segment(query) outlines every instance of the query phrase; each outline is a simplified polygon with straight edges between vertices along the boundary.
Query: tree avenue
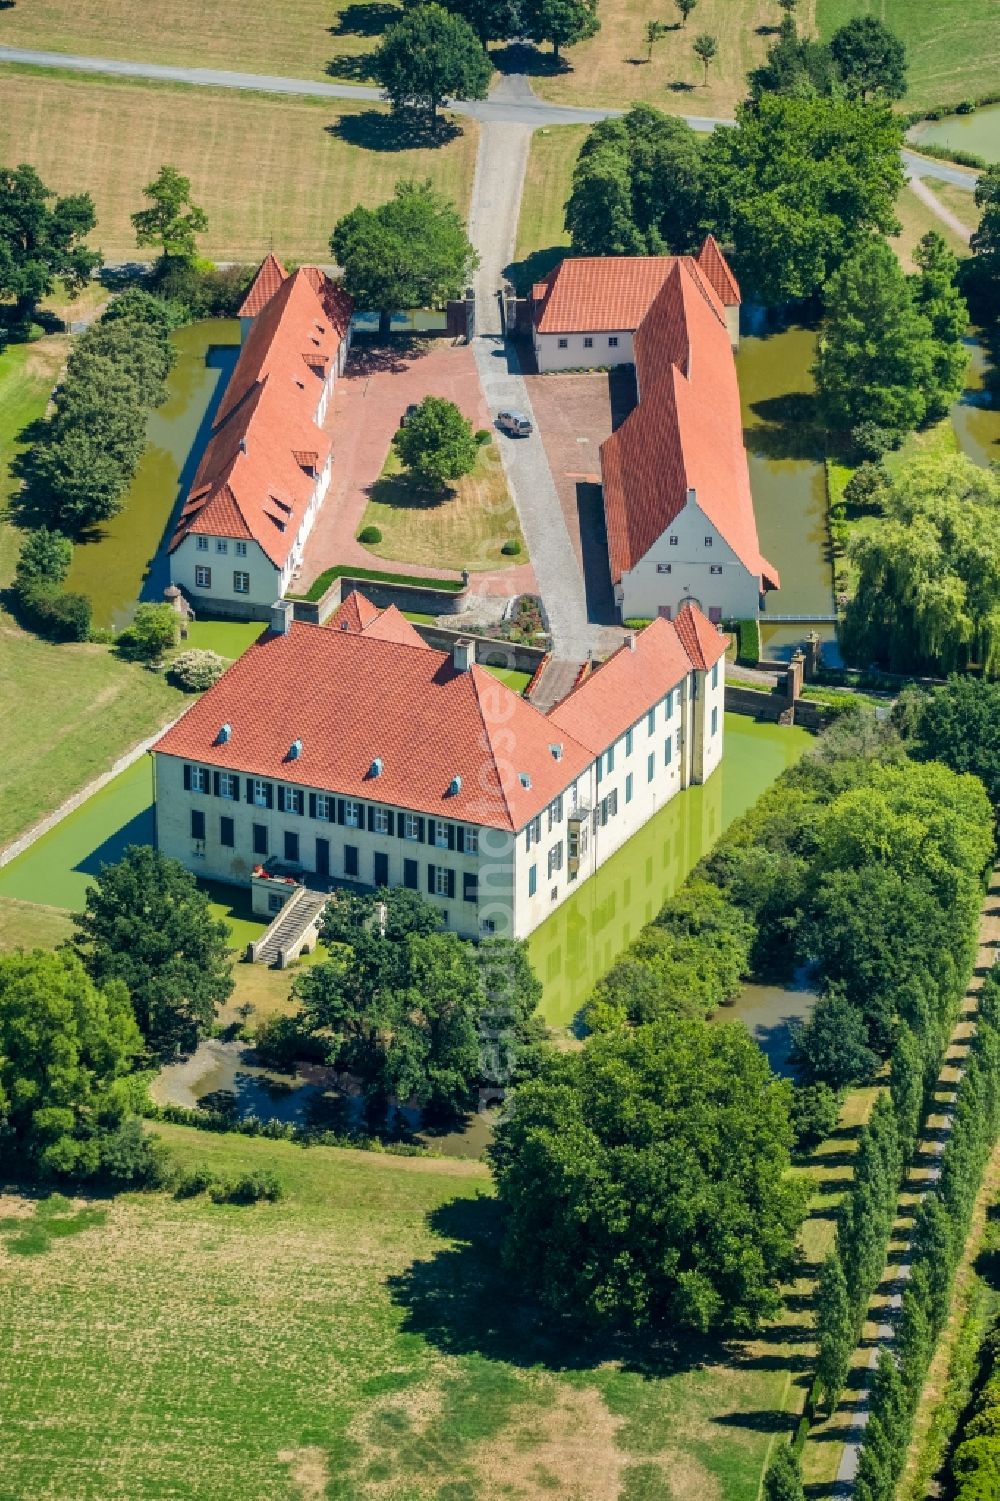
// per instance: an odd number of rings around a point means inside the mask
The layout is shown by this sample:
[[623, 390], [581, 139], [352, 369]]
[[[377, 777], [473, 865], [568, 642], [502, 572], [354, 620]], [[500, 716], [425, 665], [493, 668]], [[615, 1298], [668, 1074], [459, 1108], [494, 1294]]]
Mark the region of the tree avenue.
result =
[[464, 291], [479, 260], [469, 241], [463, 220], [452, 203], [433, 190], [429, 181], [420, 183], [404, 179], [396, 184], [393, 199], [373, 210], [358, 206], [339, 220], [330, 239], [331, 251], [344, 272], [344, 286], [360, 307], [381, 312], [380, 336], [388, 337], [392, 310], [437, 307]]
[[622, 1030], [591, 1038], [581, 1052], [554, 1057], [540, 1077], [519, 1087], [490, 1152], [499, 1198], [507, 1213], [506, 1258], [552, 1308], [600, 1326], [700, 1331], [752, 1329], [778, 1309], [778, 1285], [790, 1266], [804, 1207], [802, 1187], [790, 1179], [789, 1085], [775, 1079], [761, 1051], [741, 1026], [679, 1018], [668, 1023]]

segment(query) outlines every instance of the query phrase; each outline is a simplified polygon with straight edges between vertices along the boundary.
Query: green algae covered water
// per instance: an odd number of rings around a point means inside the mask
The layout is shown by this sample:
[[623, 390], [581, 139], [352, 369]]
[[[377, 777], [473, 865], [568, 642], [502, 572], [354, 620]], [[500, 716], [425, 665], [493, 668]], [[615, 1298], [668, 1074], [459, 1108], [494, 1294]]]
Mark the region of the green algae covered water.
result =
[[690, 788], [676, 797], [533, 933], [528, 942], [529, 957], [543, 985], [542, 1013], [549, 1026], [567, 1028], [597, 982], [734, 819], [747, 809], [783, 770], [797, 761], [813, 738], [801, 729], [759, 723], [734, 714], [725, 715], [725, 752], [722, 764], [705, 785]]
[[149, 414], [147, 429], [147, 445], [121, 512], [98, 529], [93, 540], [77, 545], [66, 587], [89, 597], [95, 626], [119, 629], [129, 623], [138, 600], [161, 601], [169, 579], [165, 550], [174, 514], [192, 480], [208, 435], [209, 425], [238, 353], [239, 327], [238, 320], [207, 320], [175, 330], [170, 337], [179, 355], [169, 378], [167, 402]]
[[918, 151], [926, 144], [942, 146], [952, 150], [962, 150], [976, 154], [988, 162], [1000, 162], [1000, 104], [978, 109], [967, 115], [950, 115], [939, 121], [922, 121], [909, 131], [909, 139]]

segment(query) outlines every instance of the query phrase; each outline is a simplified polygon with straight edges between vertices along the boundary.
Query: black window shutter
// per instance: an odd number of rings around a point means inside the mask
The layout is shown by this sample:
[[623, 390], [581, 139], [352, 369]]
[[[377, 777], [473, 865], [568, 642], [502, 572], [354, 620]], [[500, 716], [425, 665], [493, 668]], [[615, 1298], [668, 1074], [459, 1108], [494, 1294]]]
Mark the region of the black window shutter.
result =
[[271, 809], [273, 805], [273, 785], [269, 782], [264, 783], [265, 791], [266, 806]]
[[213, 771], [213, 788], [214, 796], [219, 797], [220, 795], [220, 773], [217, 771]]
[[183, 766], [183, 786], [184, 790], [191, 790], [192, 782], [192, 769], [190, 764], [185, 763]]
[[431, 817], [426, 820], [426, 842], [432, 846], [435, 842], [435, 826], [437, 821]]
[[238, 776], [232, 775], [232, 787], [234, 800], [239, 802], [240, 794], [240, 780]]
[[316, 818], [316, 813], [317, 801], [315, 793], [309, 793], [309, 816], [312, 820]]
[[253, 804], [253, 778], [248, 776], [246, 783], [246, 800], [248, 804]]
[[453, 899], [455, 895], [455, 871], [450, 868], [447, 872], [447, 894], [449, 899]]
[[455, 826], [449, 823], [447, 826], [448, 849], [453, 851], [455, 848]]
[[394, 827], [395, 825], [394, 814], [392, 810], [387, 810], [388, 825], [387, 832], [391, 837], [394, 833]]
[[418, 817], [417, 822], [418, 838], [419, 842], [423, 842], [425, 835], [424, 831], [425, 827], [425, 821], [423, 817]]
[[337, 805], [337, 820], [338, 824], [343, 825], [345, 824], [345, 800], [341, 798], [336, 799]]
[[374, 808], [372, 805], [368, 805], [367, 810], [367, 828], [369, 832], [374, 832]]
[[428, 874], [428, 893], [432, 895], [435, 893], [435, 887], [436, 867], [432, 864], [428, 864], [427, 870]]
[[284, 784], [279, 784], [278, 789], [278, 796], [277, 803], [279, 812], [286, 812], [286, 796]]
[[327, 821], [333, 823], [337, 821], [337, 799], [328, 796], [327, 803]]
[[460, 853], [465, 853], [465, 830], [464, 826], [459, 826], [457, 833], [457, 848]]

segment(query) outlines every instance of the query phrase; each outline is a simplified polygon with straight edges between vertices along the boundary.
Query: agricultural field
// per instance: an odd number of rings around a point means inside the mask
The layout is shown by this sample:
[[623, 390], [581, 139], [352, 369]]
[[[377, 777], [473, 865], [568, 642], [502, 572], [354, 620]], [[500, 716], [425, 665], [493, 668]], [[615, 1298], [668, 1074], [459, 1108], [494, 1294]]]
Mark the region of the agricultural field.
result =
[[[556, 1493], [570, 1501], [704, 1496], [707, 1501], [753, 1498], [783, 1410], [798, 1405], [808, 1360], [800, 1298], [787, 1319], [756, 1343], [723, 1349], [590, 1347], [571, 1334], [546, 1333], [545, 1320], [499, 1263], [497, 1222], [485, 1166], [469, 1160], [408, 1159], [155, 1127], [178, 1162], [229, 1177], [254, 1167], [273, 1170], [286, 1188], [282, 1202], [243, 1208], [149, 1193], [106, 1200], [50, 1238], [35, 1202], [9, 1195], [0, 1201], [0, 1340], [9, 1355], [0, 1374], [0, 1400], [5, 1414], [0, 1463], [30, 1497], [141, 1501], [160, 1496], [227, 1501], [237, 1492], [248, 1501], [365, 1501], [538, 1500]], [[818, 1176], [809, 1263], [826, 1247], [845, 1151], [858, 1123], [845, 1120], [834, 1168]]]
[[[478, 448], [476, 468], [440, 495], [429, 492], [403, 470], [394, 450], [390, 451], [381, 475], [371, 489], [371, 498], [365, 509], [361, 527], [376, 526], [382, 534], [382, 542], [365, 544], [371, 554], [398, 564], [431, 565], [449, 569], [489, 570], [524, 563], [528, 560], [517, 511], [509, 492], [495, 442]], [[520, 551], [511, 557], [500, 552], [505, 541], [517, 541]]]
[[137, 257], [130, 214], [143, 205], [142, 188], [166, 161], [190, 177], [194, 200], [206, 210], [210, 227], [199, 243], [205, 255], [218, 260], [257, 262], [271, 247], [290, 260], [330, 261], [329, 238], [335, 220], [357, 203], [376, 204], [391, 196], [395, 181], [405, 177], [428, 178], [467, 211], [478, 138], [476, 122], [463, 120], [460, 134], [442, 146], [404, 149], [383, 107], [189, 87], [94, 79], [85, 75], [2, 68], [4, 108], [0, 122], [0, 160], [31, 163], [57, 192], [91, 191], [99, 221], [93, 239], [109, 260]]

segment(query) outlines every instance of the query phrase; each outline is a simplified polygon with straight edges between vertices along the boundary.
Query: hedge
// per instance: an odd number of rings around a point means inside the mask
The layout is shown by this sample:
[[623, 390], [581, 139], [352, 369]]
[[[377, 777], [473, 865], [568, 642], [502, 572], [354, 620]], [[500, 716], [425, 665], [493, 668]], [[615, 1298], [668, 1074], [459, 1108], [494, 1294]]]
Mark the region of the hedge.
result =
[[326, 570], [316, 578], [306, 594], [287, 594], [287, 598], [314, 602], [320, 600], [336, 580], [345, 577], [384, 583], [430, 589], [442, 592], [459, 593], [466, 587], [462, 581], [432, 577], [422, 577], [380, 571], [346, 565], [337, 565]]

